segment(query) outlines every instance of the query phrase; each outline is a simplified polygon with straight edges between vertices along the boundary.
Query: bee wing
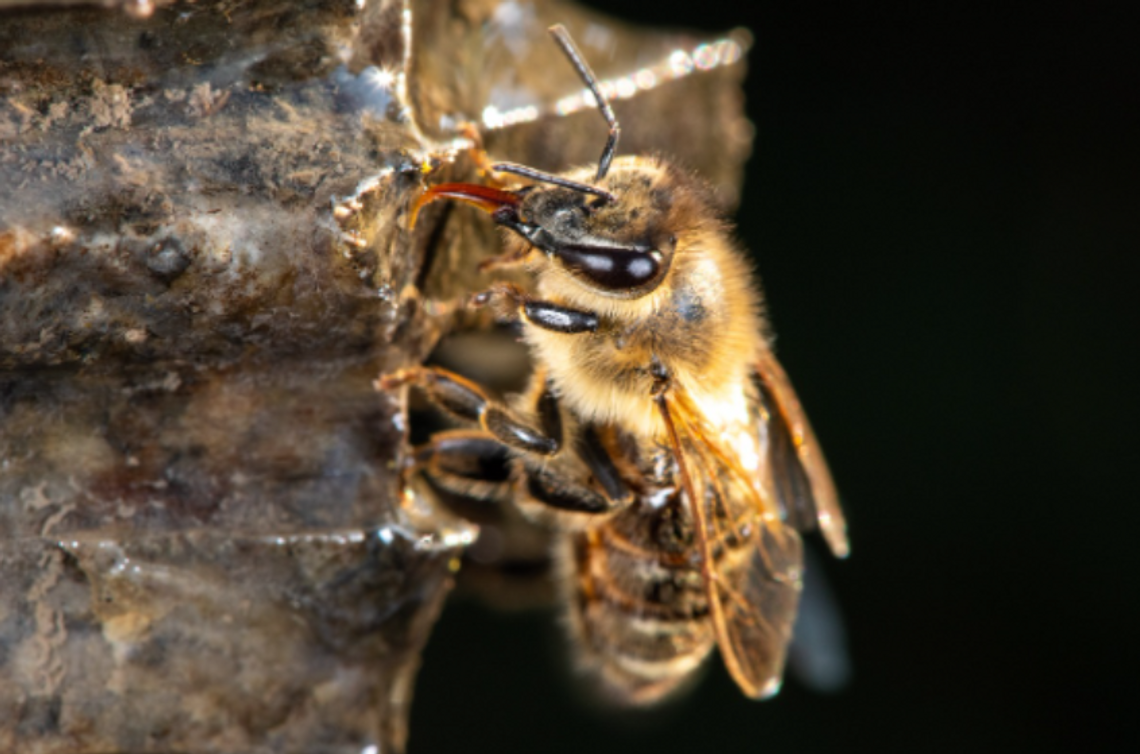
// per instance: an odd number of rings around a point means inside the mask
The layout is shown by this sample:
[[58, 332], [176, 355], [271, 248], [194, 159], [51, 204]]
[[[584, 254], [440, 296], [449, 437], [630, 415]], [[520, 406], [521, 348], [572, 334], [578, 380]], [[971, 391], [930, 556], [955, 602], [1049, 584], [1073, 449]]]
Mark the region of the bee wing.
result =
[[[762, 516], [760, 500], [755, 502], [756, 515], [739, 522], [728, 522], [731, 532], [720, 532], [720, 522], [713, 522], [709, 501], [730, 493], [734, 486], [745, 485], [748, 497], [758, 495], [738, 467], [722, 474], [716, 462], [732, 464], [732, 457], [702, 421], [682, 392], [660, 398], [659, 405], [679, 467], [682, 483], [691, 506], [709, 607], [722, 657], [730, 674], [748, 697], [766, 698], [779, 692], [802, 585], [802, 545], [798, 532], [771, 515]], [[723, 574], [714, 569], [714, 554], [719, 549], [723, 561], [730, 561], [734, 555], [745, 554], [749, 559], [743, 568], [728, 566]]]
[[781, 686], [786, 658], [796, 617], [802, 585], [802, 544], [799, 534], [789, 526], [777, 523], [771, 525], [757, 522], [753, 535], [755, 545], [739, 586], [718, 578], [709, 590], [717, 592], [716, 598], [710, 601], [721, 654], [730, 673], [744, 692], [752, 698], [767, 698], [776, 694]]
[[771, 352], [766, 349], [757, 363], [756, 376], [767, 415], [770, 469], [774, 491], [789, 523], [802, 531], [808, 531], [818, 525], [833, 554], [837, 557], [846, 557], [849, 552], [845, 518], [840, 507], [837, 492], [825, 458], [806, 415], [784, 370]]

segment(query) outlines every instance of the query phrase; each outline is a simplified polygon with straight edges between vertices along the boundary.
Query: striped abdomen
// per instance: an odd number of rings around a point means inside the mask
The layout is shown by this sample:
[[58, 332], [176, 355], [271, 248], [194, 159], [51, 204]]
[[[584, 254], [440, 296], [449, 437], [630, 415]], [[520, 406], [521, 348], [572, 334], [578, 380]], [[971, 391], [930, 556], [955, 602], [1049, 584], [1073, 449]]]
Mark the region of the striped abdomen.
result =
[[570, 534], [568, 586], [575, 591], [570, 596], [571, 620], [577, 630], [585, 662], [617, 697], [632, 703], [649, 703], [678, 688], [710, 653], [715, 639], [689, 518], [678, 495], [660, 508], [639, 501], [598, 525]]

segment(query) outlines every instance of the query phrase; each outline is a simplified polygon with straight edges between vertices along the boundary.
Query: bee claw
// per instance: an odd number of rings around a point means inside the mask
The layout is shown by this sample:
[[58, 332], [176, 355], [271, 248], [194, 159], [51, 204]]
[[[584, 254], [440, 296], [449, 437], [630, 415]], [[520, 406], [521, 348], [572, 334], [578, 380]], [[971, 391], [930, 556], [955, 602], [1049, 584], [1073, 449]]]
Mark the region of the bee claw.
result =
[[416, 380], [418, 370], [414, 369], [401, 369], [394, 372], [382, 375], [373, 382], [373, 387], [379, 391], [391, 391]]
[[507, 299], [517, 306], [525, 300], [525, 295], [519, 287], [510, 283], [500, 283], [471, 296], [468, 303], [473, 307], [479, 308], [496, 303], [497, 299]]

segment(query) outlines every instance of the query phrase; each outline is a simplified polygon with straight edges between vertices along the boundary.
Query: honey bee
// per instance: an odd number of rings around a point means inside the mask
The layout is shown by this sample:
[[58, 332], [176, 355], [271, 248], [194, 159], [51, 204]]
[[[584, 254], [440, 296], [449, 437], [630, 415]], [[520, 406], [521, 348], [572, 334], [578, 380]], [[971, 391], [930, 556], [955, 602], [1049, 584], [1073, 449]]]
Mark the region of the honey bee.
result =
[[[617, 700], [632, 704], [650, 704], [681, 688], [716, 646], [744, 695], [765, 699], [779, 690], [801, 589], [803, 553], [800, 533], [818, 528], [836, 557], [848, 555], [846, 527], [828, 467], [792, 385], [775, 357], [758, 289], [708, 186], [699, 179], [659, 157], [614, 157], [621, 128], [594, 75], [563, 26], [553, 26], [551, 34], [591, 92], [610, 130], [599, 164], [558, 175], [507, 162], [492, 168], [530, 181], [519, 190], [450, 182], [428, 188], [412, 207], [411, 224], [422, 206], [445, 197], [477, 206], [505, 229], [505, 252], [483, 264], [485, 268], [524, 267], [534, 285], [497, 284], [471, 298], [473, 306], [491, 306], [500, 317], [519, 321], [535, 365], [528, 388], [510, 404], [495, 400], [479, 385], [442, 368], [419, 366], [384, 376], [377, 383], [383, 390], [414, 384], [443, 410], [478, 427], [441, 432], [415, 452], [416, 467], [441, 489], [491, 499], [508, 495], [529, 515], [551, 522], [556, 533], [563, 596], [582, 663]], [[512, 459], [510, 480], [494, 480], [484, 470], [505, 453]]]

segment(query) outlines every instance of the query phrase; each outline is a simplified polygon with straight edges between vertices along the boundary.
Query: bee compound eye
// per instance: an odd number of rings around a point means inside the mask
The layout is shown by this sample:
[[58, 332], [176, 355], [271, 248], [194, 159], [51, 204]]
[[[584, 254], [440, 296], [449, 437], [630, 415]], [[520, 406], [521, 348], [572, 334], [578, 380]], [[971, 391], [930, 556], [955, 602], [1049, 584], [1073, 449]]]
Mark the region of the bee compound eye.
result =
[[638, 250], [572, 246], [568, 245], [559, 249], [556, 254], [568, 270], [590, 281], [601, 288], [612, 291], [632, 290], [647, 285], [657, 278], [661, 271], [662, 254], [655, 250], [642, 251]]

